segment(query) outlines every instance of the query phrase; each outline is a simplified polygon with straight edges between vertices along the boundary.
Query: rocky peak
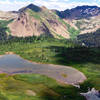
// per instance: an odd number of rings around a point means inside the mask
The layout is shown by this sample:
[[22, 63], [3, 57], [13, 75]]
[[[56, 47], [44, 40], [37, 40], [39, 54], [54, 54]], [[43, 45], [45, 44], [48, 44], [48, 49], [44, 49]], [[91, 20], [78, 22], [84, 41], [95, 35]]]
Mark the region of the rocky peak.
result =
[[100, 8], [96, 6], [79, 6], [71, 10], [73, 12], [79, 10], [82, 15], [84, 16], [84, 14], [86, 14], [88, 18], [88, 16], [94, 16], [100, 14]]
[[58, 15], [62, 18], [71, 19], [78, 19], [87, 18], [95, 16], [100, 15], [100, 8], [96, 6], [89, 6], [85, 5], [83, 6], [79, 6], [75, 8], [71, 9], [68, 9], [64, 11], [58, 12], [60, 11], [56, 11]]
[[21, 12], [28, 10], [26, 9], [31, 9], [33, 11], [37, 12], [41, 11], [41, 8], [33, 4], [29, 4], [29, 5], [19, 10]]
[[84, 6], [78, 6], [75, 8], [73, 9], [86, 9], [90, 8], [91, 9], [98, 8], [100, 7], [94, 6], [82, 5]]

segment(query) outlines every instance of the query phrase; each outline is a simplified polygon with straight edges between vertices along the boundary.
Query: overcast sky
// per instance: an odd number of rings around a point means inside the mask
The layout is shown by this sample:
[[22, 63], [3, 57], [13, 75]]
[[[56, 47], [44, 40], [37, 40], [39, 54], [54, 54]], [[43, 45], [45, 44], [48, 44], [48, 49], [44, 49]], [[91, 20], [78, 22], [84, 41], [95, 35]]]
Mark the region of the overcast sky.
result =
[[100, 6], [100, 0], [0, 0], [0, 10], [6, 11], [17, 10], [22, 7], [26, 6], [31, 3], [32, 3], [39, 6], [45, 6], [50, 9], [53, 9], [64, 10], [68, 8], [72, 8], [77, 6], [86, 5], [95, 5]]

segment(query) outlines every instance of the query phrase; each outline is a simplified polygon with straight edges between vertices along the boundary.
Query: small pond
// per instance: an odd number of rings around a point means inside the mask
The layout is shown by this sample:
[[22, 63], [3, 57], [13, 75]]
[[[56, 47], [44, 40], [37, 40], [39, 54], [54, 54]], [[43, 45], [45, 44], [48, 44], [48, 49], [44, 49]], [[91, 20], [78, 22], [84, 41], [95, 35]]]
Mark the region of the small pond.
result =
[[71, 84], [75, 83], [73, 84], [80, 82], [82, 82], [87, 78], [83, 75], [85, 74], [83, 74], [77, 70], [73, 68], [65, 66], [46, 64], [38, 64], [33, 62], [33, 63], [23, 59], [20, 57], [14, 54], [7, 54], [3, 56], [0, 56], [0, 71], [11, 74], [26, 73], [35, 73], [49, 76], [50, 77], [62, 82]]

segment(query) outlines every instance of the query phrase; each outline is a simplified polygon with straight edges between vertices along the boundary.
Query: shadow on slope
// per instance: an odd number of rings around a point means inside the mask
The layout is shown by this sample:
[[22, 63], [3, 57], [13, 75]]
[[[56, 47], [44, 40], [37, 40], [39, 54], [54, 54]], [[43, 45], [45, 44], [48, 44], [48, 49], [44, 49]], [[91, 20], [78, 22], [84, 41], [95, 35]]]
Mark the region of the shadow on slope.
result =
[[[43, 90], [43, 96], [42, 94], [43, 100], [85, 100], [85, 98], [80, 95], [80, 90], [79, 89], [72, 86], [55, 86], [54, 88], [53, 86], [53, 90], [57, 93], [56, 95], [50, 94], [52, 93], [46, 91], [45, 93]], [[58, 94], [58, 97], [57, 95]]]
[[6, 31], [8, 28], [4, 27], [5, 28], [0, 27], [0, 40], [4, 41], [7, 40], [7, 36], [8, 38]]
[[19, 10], [21, 12], [22, 12], [28, 9], [31, 9], [32, 11], [39, 12], [41, 11], [41, 8], [33, 4], [31, 4], [27, 6], [26, 7]]
[[92, 62], [90, 63], [100, 64], [100, 60], [99, 62], [100, 56], [100, 48], [93, 48], [79, 47], [69, 48], [56, 46], [52, 46], [50, 47], [46, 47], [48, 48], [53, 51], [54, 51], [56, 55], [55, 54], [55, 58], [60, 58], [55, 61], [59, 64], [64, 64], [62, 65], [66, 64], [64, 65], [72, 63], [78, 64], [76, 63], [81, 64]]

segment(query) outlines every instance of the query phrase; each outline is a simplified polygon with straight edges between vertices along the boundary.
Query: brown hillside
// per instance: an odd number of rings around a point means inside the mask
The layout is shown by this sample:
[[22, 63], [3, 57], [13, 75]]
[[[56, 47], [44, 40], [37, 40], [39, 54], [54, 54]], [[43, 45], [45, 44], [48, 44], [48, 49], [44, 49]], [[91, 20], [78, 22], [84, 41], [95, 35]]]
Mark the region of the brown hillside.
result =
[[10, 27], [11, 33], [14, 36], [22, 37], [31, 36], [35, 35], [33, 36], [42, 36], [40, 35], [52, 36], [58, 38], [69, 38], [69, 31], [68, 33], [66, 25], [62, 23], [59, 19], [59, 17], [50, 10], [49, 11], [46, 7], [42, 7], [40, 8], [32, 4], [30, 4], [30, 5], [19, 10], [18, 18], [16, 18], [13, 22], [8, 25], [9, 29]]

